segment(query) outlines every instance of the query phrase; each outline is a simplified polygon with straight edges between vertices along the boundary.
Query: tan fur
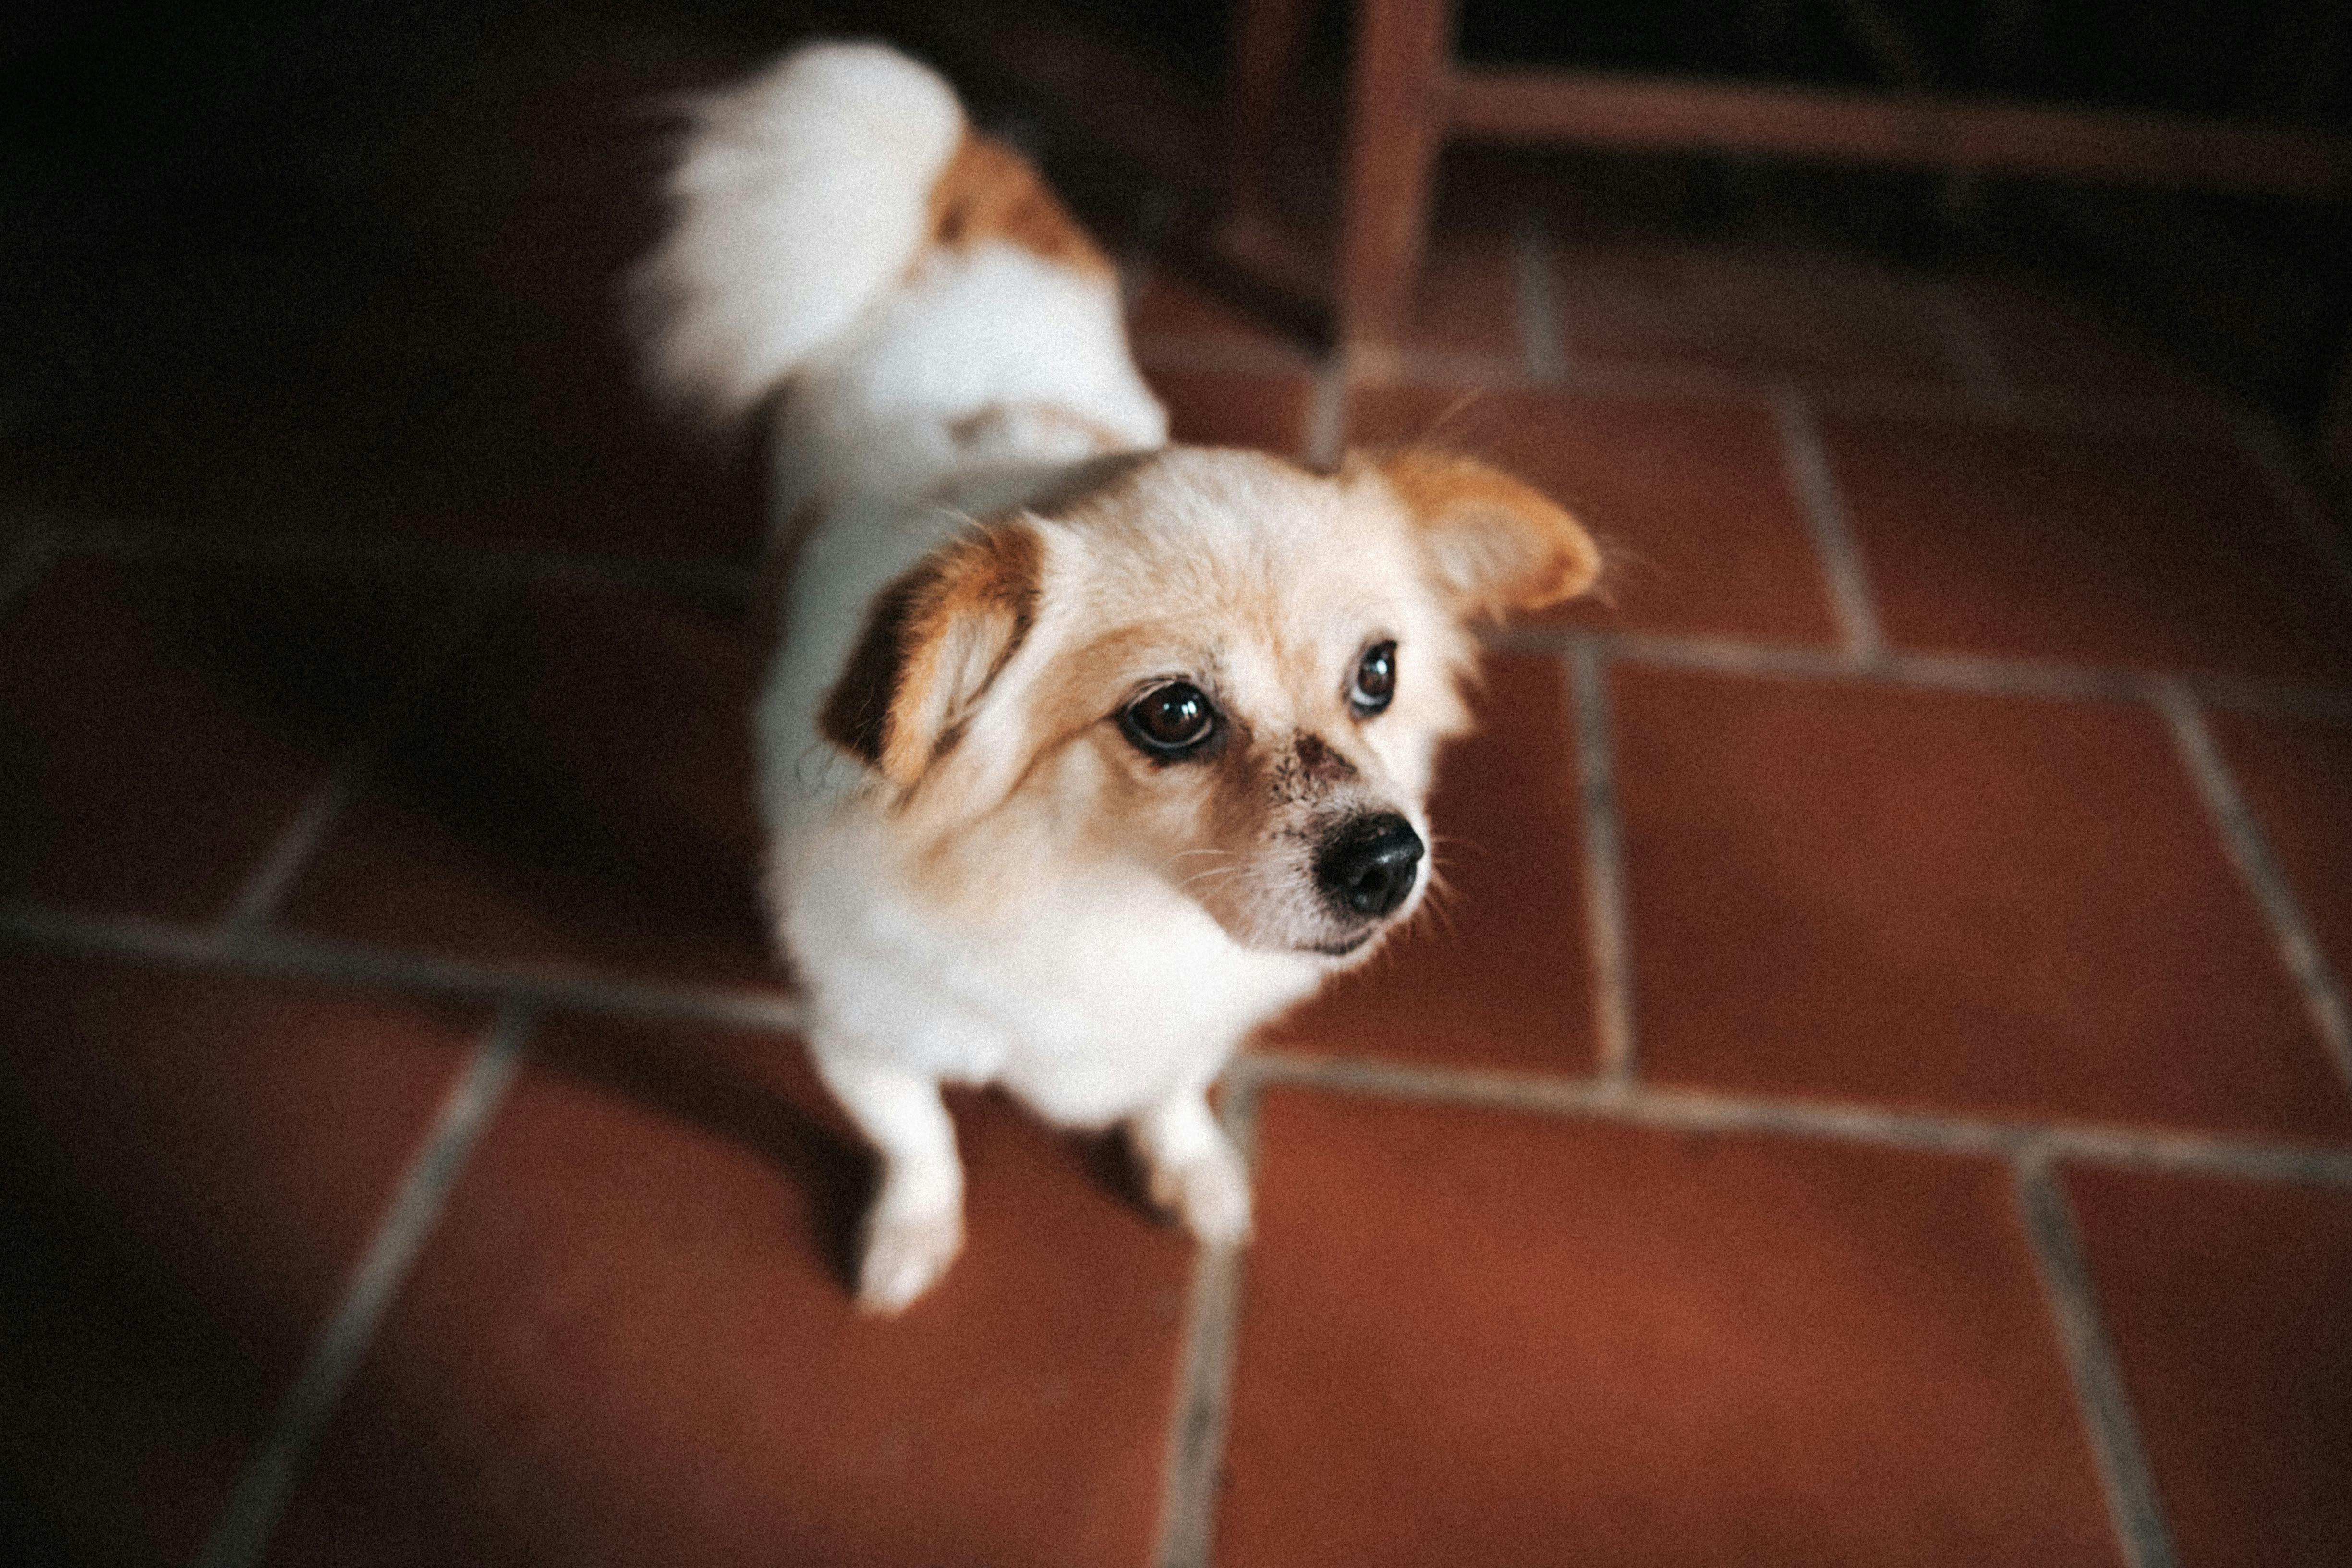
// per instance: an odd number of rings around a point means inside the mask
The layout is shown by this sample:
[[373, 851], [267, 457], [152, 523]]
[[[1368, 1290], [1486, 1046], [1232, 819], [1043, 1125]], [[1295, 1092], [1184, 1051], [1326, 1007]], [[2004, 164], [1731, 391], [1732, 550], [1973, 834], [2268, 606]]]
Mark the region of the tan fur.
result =
[[1441, 576], [1479, 613], [1493, 618], [1573, 597], [1591, 589], [1601, 574], [1601, 553], [1590, 536], [1570, 513], [1526, 484], [1475, 459], [1428, 448], [1408, 447], [1352, 460], [1351, 467], [1371, 468], [1394, 491], [1424, 531]]
[[1027, 161], [1011, 148], [989, 137], [967, 131], [952, 159], [933, 185], [930, 201], [930, 238], [933, 246], [963, 250], [990, 238], [1002, 241], [1081, 273], [1108, 279], [1116, 275], [1113, 264], [1069, 214]]
[[902, 789], [914, 786], [939, 754], [953, 745], [963, 717], [1017, 648], [1033, 618], [1042, 557], [1036, 534], [1018, 524], [1000, 524], [960, 539], [935, 553], [886, 591], [869, 611], [866, 626], [820, 717], [825, 737], [877, 768]]
[[[1003, 868], [1031, 863], [1009, 848], [1034, 829], [1038, 851], [1066, 873], [1121, 861], [1154, 864], [1244, 947], [1335, 953], [1363, 934], [1317, 900], [1314, 850], [1349, 817], [1386, 810], [1416, 810], [1426, 784], [1427, 747], [1467, 721], [1457, 689], [1475, 647], [1455, 626], [1454, 594], [1434, 582], [1416, 539], [1424, 525], [1381, 486], [1351, 486], [1260, 455], [1233, 452], [1104, 461], [1083, 468], [1085, 477], [948, 546], [883, 596], [826, 711], [826, 733], [904, 790], [898, 818], [929, 900], [982, 910], [1022, 891], [1002, 881]], [[1226, 718], [1214, 755], [1172, 765], [1139, 751], [1116, 721], [1139, 692], [1166, 679], [1200, 685]], [[1364, 717], [1347, 698], [1355, 662], [1373, 641], [1401, 641], [1398, 696], [1390, 712]], [[1183, 514], [1206, 499], [1251, 519], [1307, 509], [1320, 522], [1220, 544], [1187, 525]], [[1018, 604], [1036, 568], [974, 543], [1020, 536], [1024, 527], [1051, 534], [1051, 604]], [[1025, 641], [1042, 639], [1042, 665], [1000, 698], [991, 684]], [[951, 699], [921, 695], [942, 662], [963, 669], [967, 691]], [[985, 706], [999, 721], [967, 745], [957, 716]], [[968, 650], [943, 659], [924, 652], [931, 641]], [[954, 614], [992, 629], [947, 630]], [[1194, 491], [1202, 474], [1219, 476], [1208, 497]]]
[[[1164, 446], [1166, 419], [1127, 354], [1111, 266], [1016, 153], [969, 132], [943, 82], [877, 46], [814, 46], [780, 67], [766, 170], [806, 178], [753, 216], [810, 215], [809, 232], [755, 256], [726, 227], [695, 251], [769, 365], [814, 351], [779, 427], [793, 496], [820, 499], [795, 558], [791, 623], [760, 701], [761, 802], [772, 832], [768, 891], [802, 991], [810, 1060], [882, 1161], [859, 1245], [860, 1304], [896, 1312], [930, 1288], [961, 1247], [963, 1176], [941, 1083], [997, 1084], [1060, 1126], [1124, 1126], [1155, 1197], [1209, 1245], [1235, 1245], [1250, 1231], [1248, 1173], [1210, 1111], [1204, 1092], [1246, 1036], [1410, 921], [1431, 886], [1429, 802], [1439, 742], [1469, 723], [1462, 691], [1479, 647], [1468, 623], [1581, 591], [1599, 566], [1591, 542], [1566, 512], [1484, 465], [1420, 449], [1351, 459], [1335, 475], [1245, 451]], [[825, 267], [834, 234], [853, 237], [880, 193], [902, 199], [842, 279]], [[1171, 731], [1164, 699], [1180, 684], [1207, 728]], [[1389, 675], [1364, 689], [1366, 657], [1382, 647]]]

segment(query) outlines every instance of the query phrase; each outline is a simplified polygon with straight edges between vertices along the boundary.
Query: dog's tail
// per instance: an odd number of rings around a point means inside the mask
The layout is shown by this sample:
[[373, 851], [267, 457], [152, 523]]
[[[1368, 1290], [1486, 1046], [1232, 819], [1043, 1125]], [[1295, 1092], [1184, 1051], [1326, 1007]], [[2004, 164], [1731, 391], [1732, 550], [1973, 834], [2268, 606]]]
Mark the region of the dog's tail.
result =
[[891, 289], [932, 239], [934, 188], [966, 138], [965, 116], [951, 89], [930, 69], [880, 44], [825, 43], [804, 47], [741, 85], [695, 102], [689, 141], [667, 184], [673, 216], [663, 242], [640, 268], [631, 285], [651, 377], [667, 395], [723, 419], [740, 417]]

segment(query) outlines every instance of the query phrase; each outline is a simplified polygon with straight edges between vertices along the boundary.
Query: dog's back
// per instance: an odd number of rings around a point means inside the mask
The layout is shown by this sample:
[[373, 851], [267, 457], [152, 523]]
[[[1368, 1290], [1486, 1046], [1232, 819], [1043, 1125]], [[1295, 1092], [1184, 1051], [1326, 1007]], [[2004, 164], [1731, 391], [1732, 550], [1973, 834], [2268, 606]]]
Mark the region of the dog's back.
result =
[[747, 84], [698, 103], [690, 139], [670, 183], [672, 226], [635, 280], [653, 375], [674, 395], [723, 418], [740, 418], [782, 389], [777, 506], [779, 517], [859, 499], [926, 499], [948, 476], [996, 465], [1062, 461], [1164, 443], [1166, 421], [1127, 355], [1115, 270], [1019, 155], [970, 130], [952, 90], [929, 69], [880, 45], [807, 46]]

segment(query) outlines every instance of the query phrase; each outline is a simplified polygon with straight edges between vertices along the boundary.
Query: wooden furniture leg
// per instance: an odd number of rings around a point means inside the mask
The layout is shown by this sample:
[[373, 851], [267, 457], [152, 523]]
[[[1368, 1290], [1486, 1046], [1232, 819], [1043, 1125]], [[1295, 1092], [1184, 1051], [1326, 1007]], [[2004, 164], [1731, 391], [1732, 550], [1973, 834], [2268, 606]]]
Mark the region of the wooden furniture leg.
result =
[[1339, 340], [1351, 351], [1393, 344], [1402, 331], [1423, 254], [1435, 156], [1444, 135], [1445, 96], [1452, 73], [1453, 0], [1360, 0], [1352, 66], [1336, 314]]

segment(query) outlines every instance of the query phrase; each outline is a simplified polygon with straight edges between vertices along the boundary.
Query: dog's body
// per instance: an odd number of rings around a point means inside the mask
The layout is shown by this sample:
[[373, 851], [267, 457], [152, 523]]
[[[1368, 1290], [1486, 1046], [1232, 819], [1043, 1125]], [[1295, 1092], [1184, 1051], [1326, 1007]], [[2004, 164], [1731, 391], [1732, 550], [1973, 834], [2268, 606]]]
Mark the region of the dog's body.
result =
[[885, 1161], [861, 1258], [861, 1303], [895, 1311], [935, 1281], [960, 1246], [961, 1179], [940, 1084], [999, 1083], [1056, 1124], [1127, 1127], [1158, 1199], [1210, 1243], [1247, 1233], [1247, 1183], [1203, 1096], [1248, 1030], [1300, 998], [1416, 906], [1434, 746], [1465, 721], [1455, 687], [1475, 652], [1465, 620], [1581, 590], [1598, 563], [1574, 522], [1520, 485], [1462, 459], [1409, 452], [1322, 477], [1257, 454], [1165, 447], [1165, 418], [1128, 357], [1114, 271], [1018, 158], [969, 132], [951, 92], [928, 70], [878, 46], [820, 45], [705, 106], [673, 187], [678, 221], [644, 272], [656, 368], [674, 388], [736, 415], [779, 389], [778, 545], [794, 552], [782, 642], [758, 711], [760, 787], [772, 845], [768, 896], [806, 997], [813, 1060]]

